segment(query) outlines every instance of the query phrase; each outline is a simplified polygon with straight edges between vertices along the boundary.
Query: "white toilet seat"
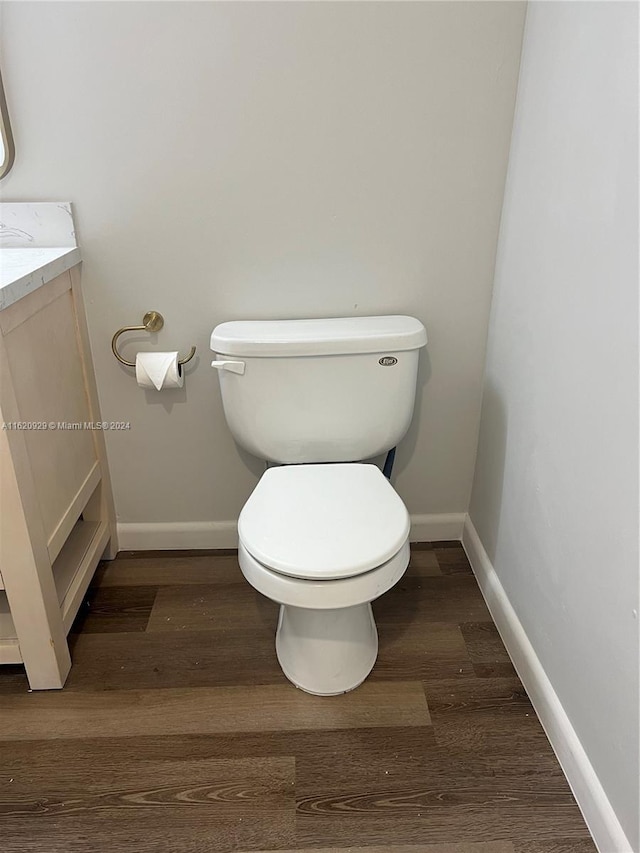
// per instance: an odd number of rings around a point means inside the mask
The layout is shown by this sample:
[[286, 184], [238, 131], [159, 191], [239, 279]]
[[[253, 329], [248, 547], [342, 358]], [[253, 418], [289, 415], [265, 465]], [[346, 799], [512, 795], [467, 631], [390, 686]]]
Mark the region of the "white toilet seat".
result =
[[264, 569], [308, 582], [346, 579], [380, 569], [396, 557], [408, 539], [410, 524], [409, 514], [401, 499], [379, 469], [370, 463], [298, 465], [275, 467], [266, 471], [242, 510], [238, 524], [240, 546]]

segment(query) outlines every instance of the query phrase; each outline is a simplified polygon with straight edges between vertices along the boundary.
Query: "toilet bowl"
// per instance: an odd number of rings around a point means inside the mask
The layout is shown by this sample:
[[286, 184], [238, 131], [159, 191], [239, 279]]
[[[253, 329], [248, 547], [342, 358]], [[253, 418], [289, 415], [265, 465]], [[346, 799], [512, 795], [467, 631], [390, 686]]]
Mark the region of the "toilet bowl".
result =
[[354, 689], [367, 677], [377, 658], [378, 638], [370, 602], [388, 590], [403, 576], [409, 561], [409, 517], [405, 505], [376, 466], [357, 464], [300, 465], [272, 468], [266, 471], [242, 511], [239, 520], [239, 563], [244, 576], [255, 589], [280, 604], [275, 650], [284, 674], [298, 688], [317, 695], [334, 695]]

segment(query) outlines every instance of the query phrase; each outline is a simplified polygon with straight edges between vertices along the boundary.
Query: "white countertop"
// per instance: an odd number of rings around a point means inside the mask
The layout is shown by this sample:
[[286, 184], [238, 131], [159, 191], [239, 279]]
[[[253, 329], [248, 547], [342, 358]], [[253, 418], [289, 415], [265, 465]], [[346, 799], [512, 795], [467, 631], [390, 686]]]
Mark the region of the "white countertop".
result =
[[29, 293], [55, 278], [80, 262], [81, 258], [79, 247], [0, 247], [0, 310], [4, 309]]
[[82, 260], [77, 244], [71, 203], [67, 202], [1, 202], [0, 207], [0, 311], [6, 308], [36, 289], [62, 274]]

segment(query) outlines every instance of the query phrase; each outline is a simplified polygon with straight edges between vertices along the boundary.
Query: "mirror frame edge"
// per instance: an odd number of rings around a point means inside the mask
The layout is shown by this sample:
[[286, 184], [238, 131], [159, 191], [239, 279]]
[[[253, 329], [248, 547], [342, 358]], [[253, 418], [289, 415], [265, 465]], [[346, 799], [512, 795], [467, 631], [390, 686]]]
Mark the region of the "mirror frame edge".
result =
[[1, 73], [0, 71], [0, 133], [1, 133], [5, 156], [3, 161], [0, 165], [0, 180], [6, 176], [12, 167], [15, 159], [15, 146], [9, 116]]

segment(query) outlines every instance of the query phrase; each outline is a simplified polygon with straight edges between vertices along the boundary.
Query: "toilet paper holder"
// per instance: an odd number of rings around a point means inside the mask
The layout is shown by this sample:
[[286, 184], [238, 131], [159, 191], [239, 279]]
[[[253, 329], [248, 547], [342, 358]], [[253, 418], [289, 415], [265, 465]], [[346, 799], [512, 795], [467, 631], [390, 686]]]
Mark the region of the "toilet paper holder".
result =
[[[143, 318], [143, 325], [128, 326], [120, 328], [113, 336], [111, 345], [113, 353], [117, 360], [125, 366], [135, 368], [136, 366], [135, 362], [128, 361], [121, 356], [117, 349], [117, 343], [118, 339], [123, 333], [131, 331], [143, 331], [156, 332], [162, 329], [164, 325], [164, 318], [158, 311], [148, 311]], [[196, 347], [192, 346], [188, 356], [183, 359], [179, 359], [178, 364], [183, 365], [190, 361], [194, 356], [196, 352]]]

